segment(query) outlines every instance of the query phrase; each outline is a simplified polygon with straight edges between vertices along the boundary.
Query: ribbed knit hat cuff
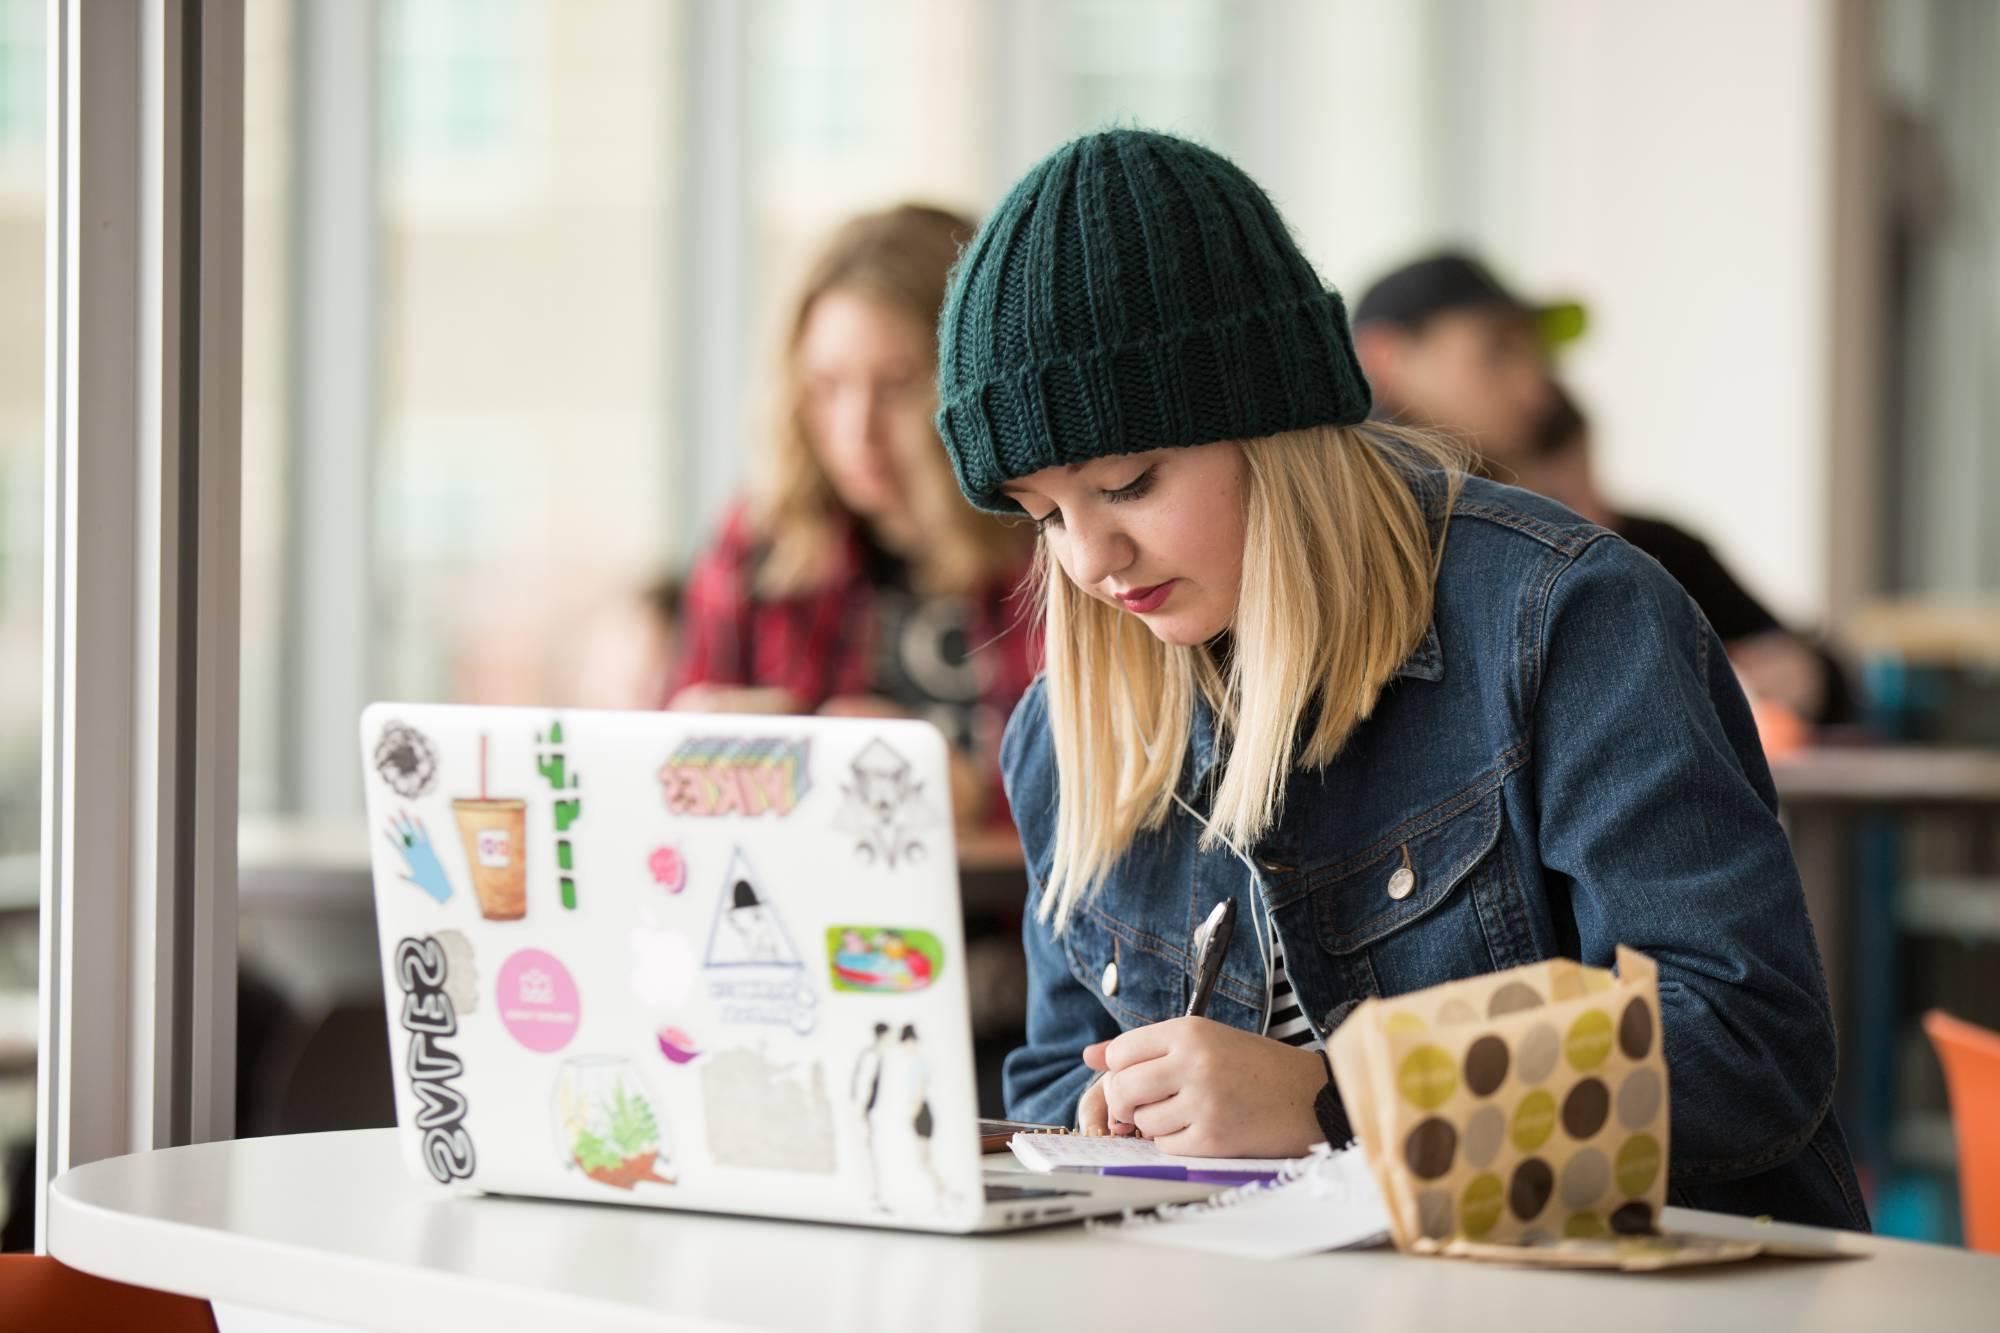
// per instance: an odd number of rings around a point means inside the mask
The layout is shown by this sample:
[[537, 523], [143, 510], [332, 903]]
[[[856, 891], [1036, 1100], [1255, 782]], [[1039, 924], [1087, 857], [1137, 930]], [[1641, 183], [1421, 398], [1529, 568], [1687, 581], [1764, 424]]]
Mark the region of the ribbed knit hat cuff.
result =
[[1341, 298], [1330, 290], [1302, 299], [1259, 307], [1228, 318], [1175, 328], [1168, 334], [1042, 360], [972, 384], [940, 405], [936, 424], [949, 449], [960, 488], [975, 506], [997, 514], [1018, 515], [1022, 509], [998, 487], [1052, 466], [1153, 449], [1250, 439], [1317, 426], [1358, 424], [1369, 416], [1371, 392], [1356, 360]]

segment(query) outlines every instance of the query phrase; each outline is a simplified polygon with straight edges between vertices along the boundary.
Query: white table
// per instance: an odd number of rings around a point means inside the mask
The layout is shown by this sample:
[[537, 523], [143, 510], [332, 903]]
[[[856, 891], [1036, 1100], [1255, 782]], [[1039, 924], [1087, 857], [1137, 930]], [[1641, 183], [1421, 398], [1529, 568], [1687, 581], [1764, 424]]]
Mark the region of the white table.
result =
[[[961, 1238], [498, 1198], [444, 1199], [405, 1174], [388, 1129], [194, 1146], [110, 1160], [71, 1170], [52, 1187], [48, 1237], [55, 1257], [88, 1273], [215, 1300], [226, 1333], [233, 1328], [508, 1329], [762, 1329], [937, 1333], [963, 1329], [1214, 1330], [1392, 1329], [1622, 1333], [1645, 1329], [1843, 1330], [1992, 1328], [2000, 1314], [2000, 1257], [1843, 1234], [1832, 1241], [1872, 1258], [1818, 1263], [1757, 1262], [1701, 1272], [1640, 1276], [1517, 1270], [1369, 1251], [1263, 1263], [1132, 1244], [1072, 1227], [1001, 1236]], [[1668, 1209], [1669, 1225], [1735, 1235], [1753, 1230], [1746, 1221]], [[1834, 1233], [1774, 1231], [1824, 1241]]]

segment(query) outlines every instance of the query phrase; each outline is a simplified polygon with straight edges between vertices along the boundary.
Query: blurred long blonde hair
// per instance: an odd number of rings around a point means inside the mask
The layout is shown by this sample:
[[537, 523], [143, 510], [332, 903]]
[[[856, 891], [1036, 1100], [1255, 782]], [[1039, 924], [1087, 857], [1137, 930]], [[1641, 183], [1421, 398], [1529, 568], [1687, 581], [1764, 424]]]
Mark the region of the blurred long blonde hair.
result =
[[[1247, 474], [1244, 557], [1230, 653], [1221, 663], [1207, 646], [1166, 646], [1130, 616], [1075, 588], [1041, 547], [1036, 558], [1045, 636], [1047, 709], [1056, 757], [1058, 792], [1054, 857], [1036, 913], [1060, 932], [1140, 832], [1159, 828], [1171, 814], [1198, 691], [1215, 715], [1220, 773], [1202, 849], [1226, 843], [1246, 852], [1270, 828], [1283, 806], [1291, 769], [1327, 765], [1372, 711], [1393, 674], [1419, 644], [1429, 624], [1447, 517], [1463, 478], [1465, 451], [1423, 432], [1372, 421], [1361, 427], [1321, 427], [1243, 442]], [[1300, 746], [1302, 725], [1315, 705], [1318, 712]]]
[[[835, 290], [856, 293], [910, 318], [928, 335], [936, 326], [953, 264], [976, 229], [971, 219], [939, 207], [908, 204], [852, 218], [832, 233], [809, 268], [783, 325], [770, 441], [751, 501], [751, 520], [767, 551], [755, 578], [760, 596], [777, 600], [812, 590], [828, 574], [830, 546], [848, 518], [816, 456], [808, 432], [797, 350], [815, 302]], [[1028, 558], [1033, 533], [1023, 524], [1006, 524], [963, 503], [940, 443], [906, 462], [905, 492], [924, 541], [910, 557], [913, 582], [922, 593], [967, 593], [1019, 571]], [[935, 373], [926, 376], [934, 397]]]

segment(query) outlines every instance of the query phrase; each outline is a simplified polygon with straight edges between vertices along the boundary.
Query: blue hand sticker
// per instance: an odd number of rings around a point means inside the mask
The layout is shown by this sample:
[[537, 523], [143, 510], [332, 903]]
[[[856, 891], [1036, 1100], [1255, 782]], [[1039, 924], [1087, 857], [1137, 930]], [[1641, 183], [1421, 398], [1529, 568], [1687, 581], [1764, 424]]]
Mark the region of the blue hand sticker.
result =
[[407, 812], [402, 812], [392, 817], [387, 835], [404, 862], [406, 879], [429, 894], [436, 902], [443, 903], [451, 897], [452, 887], [431, 843], [430, 837], [420, 820]]

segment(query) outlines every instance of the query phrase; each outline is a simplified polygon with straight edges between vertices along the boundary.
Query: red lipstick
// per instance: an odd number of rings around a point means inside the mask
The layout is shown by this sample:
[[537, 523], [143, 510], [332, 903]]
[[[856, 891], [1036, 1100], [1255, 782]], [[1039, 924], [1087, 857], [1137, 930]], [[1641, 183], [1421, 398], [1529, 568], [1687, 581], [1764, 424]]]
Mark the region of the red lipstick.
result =
[[1143, 614], [1156, 610], [1167, 600], [1178, 580], [1169, 580], [1160, 584], [1115, 594], [1118, 601], [1128, 611], [1137, 614]]

